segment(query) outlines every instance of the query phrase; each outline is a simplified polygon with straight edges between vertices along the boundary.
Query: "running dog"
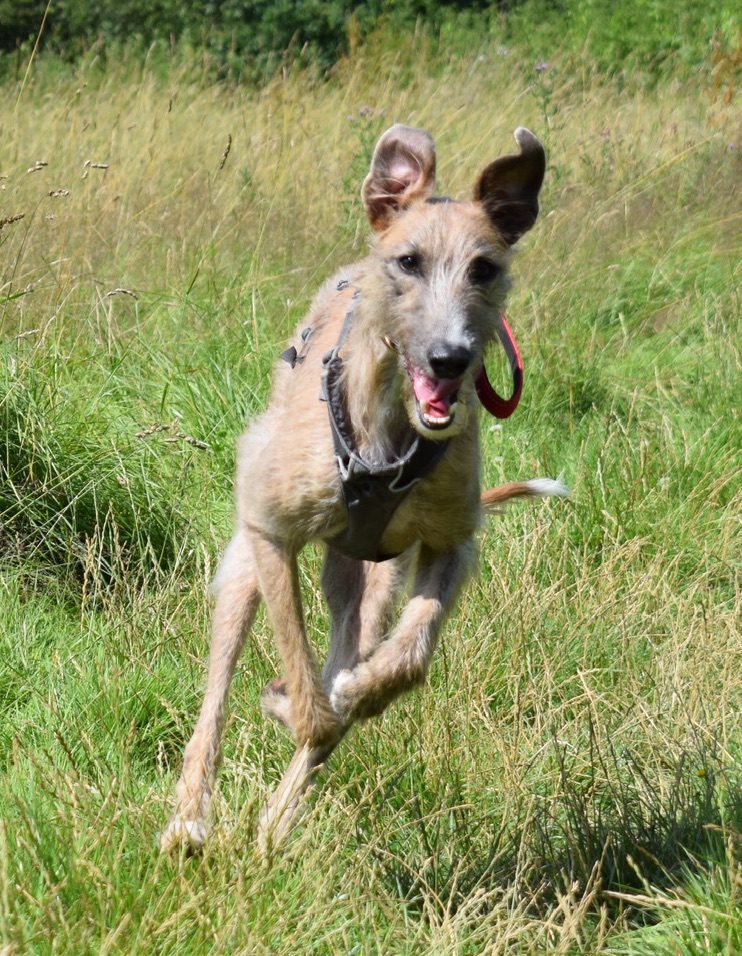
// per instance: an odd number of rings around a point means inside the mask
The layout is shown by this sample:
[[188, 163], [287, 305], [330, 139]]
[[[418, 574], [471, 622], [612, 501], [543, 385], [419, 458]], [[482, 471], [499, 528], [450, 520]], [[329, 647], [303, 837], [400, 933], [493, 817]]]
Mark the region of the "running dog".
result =
[[[320, 289], [306, 321], [277, 367], [270, 404], [239, 441], [236, 486], [236, 529], [218, 570], [206, 693], [198, 722], [186, 749], [173, 817], [161, 838], [162, 847], [199, 847], [205, 839], [207, 811], [220, 759], [220, 744], [231, 678], [262, 596], [275, 634], [285, 674], [263, 691], [263, 709], [291, 729], [297, 749], [288, 769], [260, 816], [258, 840], [269, 851], [289, 830], [302, 796], [316, 773], [355, 721], [380, 714], [394, 698], [424, 682], [443, 622], [474, 565], [476, 532], [484, 509], [515, 497], [566, 493], [560, 483], [546, 479], [511, 484], [480, 494], [479, 402], [503, 417], [512, 411], [519, 395], [521, 368], [514, 341], [503, 317], [511, 246], [536, 222], [546, 154], [537, 138], [523, 127], [514, 132], [519, 151], [488, 164], [476, 182], [472, 202], [435, 196], [435, 147], [427, 132], [395, 124], [379, 139], [361, 195], [375, 238], [370, 256], [338, 273]], [[321, 583], [332, 618], [329, 655], [322, 671], [307, 637], [300, 599], [297, 554], [312, 539], [327, 544]], [[489, 385], [483, 365], [484, 349], [499, 336], [511, 360], [516, 385], [512, 400], [501, 399]], [[405, 587], [410, 593], [395, 626], [390, 617]]]

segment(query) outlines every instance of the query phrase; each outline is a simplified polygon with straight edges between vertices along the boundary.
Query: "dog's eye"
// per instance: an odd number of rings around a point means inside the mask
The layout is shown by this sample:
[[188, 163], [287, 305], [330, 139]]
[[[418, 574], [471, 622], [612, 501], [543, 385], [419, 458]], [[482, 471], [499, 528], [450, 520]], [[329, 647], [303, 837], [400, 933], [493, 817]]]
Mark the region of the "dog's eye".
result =
[[415, 254], [408, 254], [400, 256], [397, 260], [397, 263], [402, 271], [410, 275], [418, 275], [421, 271], [421, 260], [419, 255]]
[[501, 271], [501, 267], [489, 259], [482, 257], [478, 257], [472, 261], [469, 267], [468, 273], [470, 281], [477, 285], [484, 285], [493, 281]]

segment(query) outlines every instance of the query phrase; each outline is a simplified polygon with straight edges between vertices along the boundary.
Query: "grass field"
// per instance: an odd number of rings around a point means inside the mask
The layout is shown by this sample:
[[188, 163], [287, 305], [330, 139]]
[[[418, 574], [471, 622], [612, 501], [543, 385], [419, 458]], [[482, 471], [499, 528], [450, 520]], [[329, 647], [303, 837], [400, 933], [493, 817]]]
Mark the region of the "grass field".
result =
[[[213, 85], [195, 61], [157, 70], [133, 59], [63, 68], [43, 63], [0, 89], [0, 759], [0, 954], [41, 953], [728, 954], [742, 953], [739, 571], [740, 538], [739, 133], [733, 55], [717, 54], [694, 76], [669, 70], [655, 83], [603, 75], [587, 61], [545, 48], [540, 64], [493, 45], [448, 59], [419, 36], [373, 38], [326, 81], [290, 70], [260, 90]], [[275, 359], [322, 278], [368, 246], [358, 192], [376, 136], [395, 120], [425, 127], [437, 138], [442, 191], [467, 196], [481, 167], [512, 147], [512, 130], [524, 124], [542, 136], [550, 157], [541, 220], [521, 245], [508, 312], [527, 365], [525, 395], [518, 413], [501, 427], [483, 419], [485, 481], [563, 473], [574, 499], [511, 509], [481, 535], [481, 571], [446, 630], [425, 692], [408, 697], [379, 720], [358, 728], [337, 754], [286, 853], [269, 867], [254, 852], [257, 810], [292, 753], [290, 741], [259, 715], [258, 695], [278, 666], [268, 625], [261, 615], [236, 680], [212, 838], [200, 859], [163, 859], [155, 847], [201, 698], [209, 618], [208, 583], [231, 529], [234, 438], [265, 401]], [[322, 647], [328, 622], [318, 589], [319, 554], [311, 550], [302, 567], [310, 634]]]

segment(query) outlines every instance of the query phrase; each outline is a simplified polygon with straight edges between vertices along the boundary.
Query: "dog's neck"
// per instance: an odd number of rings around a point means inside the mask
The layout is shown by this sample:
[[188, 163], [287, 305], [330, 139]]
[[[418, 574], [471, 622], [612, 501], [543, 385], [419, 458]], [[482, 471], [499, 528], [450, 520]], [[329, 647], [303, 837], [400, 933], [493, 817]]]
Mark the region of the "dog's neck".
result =
[[364, 321], [362, 301], [357, 310], [345, 349], [343, 382], [347, 410], [359, 453], [369, 462], [384, 463], [401, 457], [411, 445], [415, 434], [410, 424], [402, 393], [405, 372], [400, 368], [399, 358], [384, 343], [377, 329], [371, 330]]

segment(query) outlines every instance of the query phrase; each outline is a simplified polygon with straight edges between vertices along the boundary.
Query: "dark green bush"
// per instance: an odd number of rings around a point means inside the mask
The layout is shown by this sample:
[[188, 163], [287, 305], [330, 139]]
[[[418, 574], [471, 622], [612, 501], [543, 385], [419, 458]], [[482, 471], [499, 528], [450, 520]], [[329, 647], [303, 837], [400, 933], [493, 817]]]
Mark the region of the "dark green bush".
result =
[[529, 45], [537, 55], [547, 57], [555, 46], [574, 51], [585, 50], [603, 69], [613, 72], [637, 66], [656, 76], [666, 63], [674, 67], [681, 65], [692, 69], [707, 59], [711, 43], [721, 38], [736, 44], [739, 25], [738, 5], [726, 0], [711, 0], [703, 4], [669, 0], [525, 0], [513, 7], [508, 22], [510, 31]]
[[[147, 44], [159, 39], [171, 41], [186, 38], [195, 45], [212, 51], [223, 64], [238, 56], [254, 71], [268, 62], [272, 56], [288, 50], [302, 51], [324, 65], [330, 65], [346, 47], [349, 24], [352, 18], [362, 34], [371, 29], [382, 14], [408, 24], [421, 16], [434, 25], [449, 12], [462, 10], [479, 11], [506, 6], [507, 0], [492, 4], [476, 0], [372, 0], [359, 4], [341, 0], [299, 0], [213, 0], [196, 6], [180, 0], [104, 0], [95, 4], [89, 0], [59, 0], [50, 6], [43, 32], [43, 41], [60, 53], [73, 56], [97, 41], [120, 43], [134, 39]], [[46, 8], [45, 0], [0, 0], [0, 49], [7, 51], [34, 40], [39, 32]]]
[[[210, 55], [219, 74], [255, 80], [273, 72], [283, 57], [328, 68], [349, 49], [349, 35], [363, 39], [382, 21], [402, 30], [420, 21], [444, 44], [457, 29], [477, 44], [496, 34], [498, 42], [512, 42], [541, 59], [562, 50], [587, 53], [604, 69], [615, 72], [636, 65], [650, 74], [657, 74], [667, 61], [692, 69], [707, 59], [710, 44], [721, 36], [734, 44], [739, 19], [731, 0], [712, 0], [702, 5], [664, 0], [499, 0], [372, 0], [359, 4], [343, 0], [212, 0], [199, 5], [173, 0], [51, 0], [41, 36], [42, 45], [71, 60], [94, 45], [102, 52], [128, 43], [146, 47], [158, 40], [171, 45], [183, 42]], [[45, 0], [0, 0], [0, 51], [29, 50], [39, 33], [47, 6]]]

